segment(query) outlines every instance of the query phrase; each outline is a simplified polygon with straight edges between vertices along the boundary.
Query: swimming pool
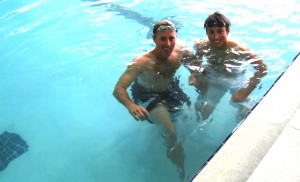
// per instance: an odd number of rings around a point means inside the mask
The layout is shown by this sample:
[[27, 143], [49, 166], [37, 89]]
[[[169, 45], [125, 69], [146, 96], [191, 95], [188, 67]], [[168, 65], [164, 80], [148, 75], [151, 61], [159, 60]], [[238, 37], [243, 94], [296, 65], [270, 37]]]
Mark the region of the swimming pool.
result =
[[[300, 38], [299, 32], [300, 16], [298, 12], [299, 2], [295, 1], [271, 3], [265, 0], [256, 3], [248, 1], [232, 1], [225, 3], [217, 0], [200, 2], [186, 1], [104, 1], [67, 1], [60, 2], [41, 0], [29, 0], [18, 2], [4, 0], [0, 2], [0, 35], [1, 46], [0, 81], [1, 85], [0, 94], [1, 103], [0, 108], [0, 133], [7, 131], [19, 134], [29, 145], [28, 151], [10, 163], [0, 174], [0, 181], [136, 181], [179, 181], [177, 170], [165, 156], [165, 151], [159, 130], [148, 123], [135, 122], [123, 107], [112, 96], [112, 90], [118, 78], [125, 68], [126, 63], [138, 54], [145, 52], [153, 47], [153, 43], [149, 36], [149, 28], [156, 21], [166, 17], [172, 20], [179, 26], [179, 37], [189, 45], [197, 38], [206, 36], [202, 26], [207, 15], [216, 10], [220, 10], [230, 18], [232, 25], [230, 36], [247, 43], [268, 64], [269, 72], [263, 80], [261, 89], [256, 89], [250, 97], [255, 101], [259, 101], [298, 53]], [[186, 153], [186, 164], [187, 180], [195, 174], [239, 123], [235, 120], [234, 107], [227, 107], [228, 94], [220, 104], [220, 111], [229, 113], [225, 120], [216, 115], [218, 122], [206, 123], [195, 122], [195, 112], [187, 110], [178, 118], [179, 131]], [[186, 84], [187, 70], [180, 69], [183, 87], [191, 96], [195, 100], [198, 94]]]

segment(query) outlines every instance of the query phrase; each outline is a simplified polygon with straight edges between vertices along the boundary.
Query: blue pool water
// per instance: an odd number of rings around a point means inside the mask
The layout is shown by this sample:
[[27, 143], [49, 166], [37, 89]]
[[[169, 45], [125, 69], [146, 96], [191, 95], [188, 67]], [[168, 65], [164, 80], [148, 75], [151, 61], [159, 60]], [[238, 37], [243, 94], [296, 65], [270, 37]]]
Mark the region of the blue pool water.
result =
[[[230, 36], [249, 45], [266, 63], [269, 71], [267, 76], [263, 78], [261, 87], [250, 94], [251, 101], [258, 102], [285, 70], [300, 50], [300, 26], [299, 1], [293, 0], [287, 2], [251, 1], [235, 1], [226, 2], [215, 0], [198, 2], [194, 1], [83, 1], [26, 0], [20, 1], [0, 0], [0, 50], [1, 54], [0, 69], [0, 134], [6, 131], [19, 134], [29, 146], [28, 151], [11, 162], [6, 169], [0, 172], [0, 182], [13, 182], [29, 181], [34, 182], [75, 181], [180, 181], [176, 167], [167, 159], [159, 129], [153, 125], [143, 122], [135, 122], [125, 108], [112, 97], [114, 85], [125, 68], [127, 63], [137, 55], [153, 48], [154, 44], [149, 37], [149, 31], [154, 22], [164, 18], [172, 19], [179, 26], [179, 38], [191, 46], [197, 38], [206, 37], [203, 27], [204, 20], [212, 12], [219, 10], [228, 16], [232, 24]], [[185, 164], [187, 176], [186, 181], [192, 178], [231, 133], [240, 122], [236, 117], [236, 109], [229, 104], [230, 95], [226, 94], [213, 115], [214, 120], [208, 123], [196, 121], [194, 109], [184, 108], [184, 112], [177, 117], [178, 134], [185, 150], [186, 159]], [[183, 68], [176, 73], [181, 76], [183, 87], [194, 102], [197, 98], [197, 92], [187, 84], [188, 72]]]

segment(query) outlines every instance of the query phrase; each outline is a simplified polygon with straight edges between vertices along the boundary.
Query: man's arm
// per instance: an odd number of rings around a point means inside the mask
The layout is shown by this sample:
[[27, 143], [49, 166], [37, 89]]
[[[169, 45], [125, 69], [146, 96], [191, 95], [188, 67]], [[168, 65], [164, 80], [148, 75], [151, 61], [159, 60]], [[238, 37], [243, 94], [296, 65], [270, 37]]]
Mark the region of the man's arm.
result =
[[201, 65], [203, 61], [203, 55], [201, 51], [204, 43], [202, 41], [195, 43], [194, 47], [196, 51], [196, 56], [191, 50], [185, 49], [183, 63], [185, 67], [189, 70], [191, 74], [189, 77], [189, 84], [195, 86], [196, 89], [201, 92], [206, 92], [207, 86], [206, 81], [204, 75], [204, 70], [201, 66]]
[[144, 108], [134, 103], [128, 94], [127, 89], [135, 80], [136, 79], [139, 72], [139, 69], [136, 62], [132, 62], [134, 63], [130, 65], [129, 64], [126, 70], [121, 76], [114, 89], [113, 94], [116, 99], [126, 107], [131, 115], [137, 120], [145, 120], [149, 115], [148, 111]]
[[134, 102], [130, 99], [130, 98], [127, 92], [127, 88], [132, 84], [137, 74], [129, 65], [126, 70], [121, 76], [116, 85], [113, 92], [114, 97], [121, 103], [126, 107], [127, 107]]
[[252, 78], [250, 78], [249, 82], [247, 87], [245, 88], [240, 89], [239, 91], [232, 96], [232, 100], [236, 102], [238, 102], [242, 101], [246, 99], [248, 95], [250, 95], [252, 91], [256, 88], [257, 84], [260, 82], [261, 78], [267, 74], [267, 67], [265, 63], [259, 57], [254, 54], [251, 54], [250, 57], [250, 63], [257, 71]]
[[249, 83], [247, 88], [248, 88], [250, 92], [249, 94], [254, 90], [259, 82], [260, 82], [261, 78], [267, 74], [267, 68], [266, 64], [261, 60], [263, 59], [261, 59], [256, 56], [255, 57], [256, 60], [251, 62], [250, 64], [252, 64], [252, 65], [257, 71], [251, 79], [250, 77]]

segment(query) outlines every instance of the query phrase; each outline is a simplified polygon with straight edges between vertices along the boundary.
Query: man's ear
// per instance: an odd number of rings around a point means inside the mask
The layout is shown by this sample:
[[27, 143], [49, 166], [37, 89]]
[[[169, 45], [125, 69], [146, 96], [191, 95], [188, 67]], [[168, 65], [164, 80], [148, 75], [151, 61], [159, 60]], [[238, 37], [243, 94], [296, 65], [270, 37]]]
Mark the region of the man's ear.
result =
[[155, 42], [156, 36], [154, 33], [152, 36], [153, 41]]
[[226, 27], [226, 31], [228, 35], [230, 31], [230, 30], [229, 26], [227, 29]]

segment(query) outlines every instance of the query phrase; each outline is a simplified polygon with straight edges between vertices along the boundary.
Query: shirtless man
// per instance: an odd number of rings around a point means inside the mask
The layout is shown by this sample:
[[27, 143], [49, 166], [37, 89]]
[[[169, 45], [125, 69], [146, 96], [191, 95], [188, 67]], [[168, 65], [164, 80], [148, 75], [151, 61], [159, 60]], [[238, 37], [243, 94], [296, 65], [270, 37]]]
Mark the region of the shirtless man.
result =
[[[156, 45], [154, 49], [134, 59], [128, 66], [126, 70], [121, 76], [115, 87], [113, 94], [118, 101], [124, 105], [135, 120], [140, 121], [148, 120], [149, 122], [161, 126], [164, 132], [165, 144], [167, 148], [167, 157], [177, 166], [182, 180], [185, 176], [184, 165], [184, 152], [182, 146], [177, 140], [176, 129], [171, 117], [171, 112], [175, 110], [185, 102], [190, 105], [189, 99], [179, 87], [179, 82], [174, 76], [177, 69], [184, 63], [195, 61], [195, 56], [182, 45], [180, 45], [176, 42], [177, 38], [177, 30], [175, 25], [171, 22], [167, 20], [163, 20], [155, 24], [153, 30], [153, 40]], [[133, 99], [130, 98], [126, 90], [130, 85], [131, 87]]]
[[[260, 80], [267, 72], [266, 66], [260, 58], [252, 52], [251, 52], [249, 48], [241, 45], [234, 41], [227, 39], [230, 29], [231, 24], [227, 17], [217, 11], [208, 17], [205, 22], [204, 25], [208, 39], [201, 39], [196, 42], [194, 46], [199, 59], [207, 58], [203, 62], [201, 68], [203, 70], [202, 74], [198, 75], [198, 80], [194, 77], [190, 77], [190, 84], [195, 84], [197, 81], [201, 83], [201, 87], [197, 87], [201, 92], [199, 99], [195, 106], [200, 113], [201, 120], [204, 120], [208, 118], [227, 91], [231, 92], [233, 102], [243, 102], [256, 87]], [[247, 81], [245, 77], [246, 67], [250, 64], [257, 70], [253, 76]]]

